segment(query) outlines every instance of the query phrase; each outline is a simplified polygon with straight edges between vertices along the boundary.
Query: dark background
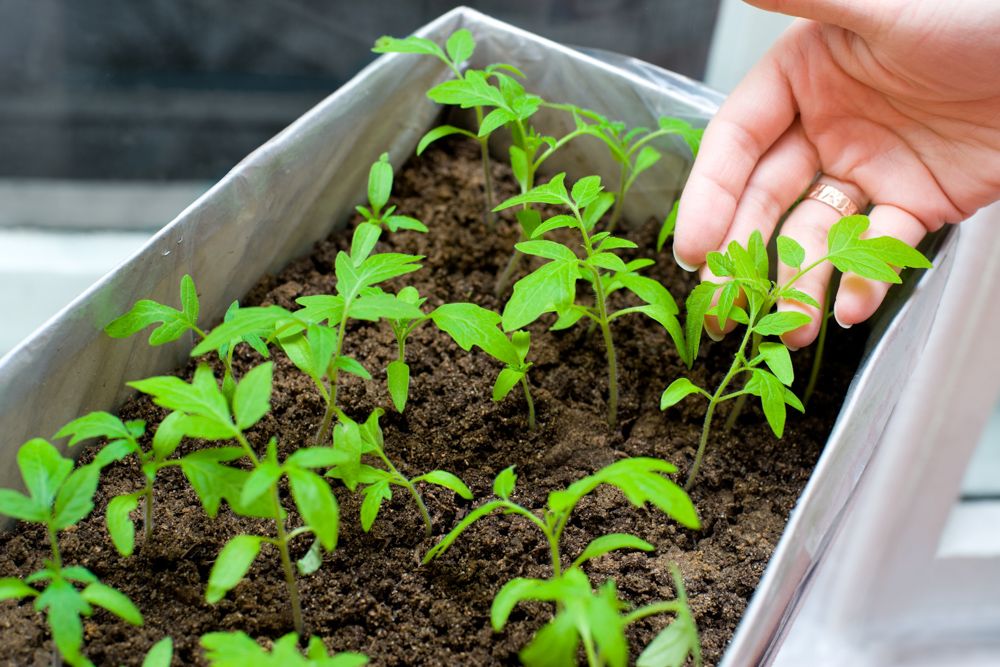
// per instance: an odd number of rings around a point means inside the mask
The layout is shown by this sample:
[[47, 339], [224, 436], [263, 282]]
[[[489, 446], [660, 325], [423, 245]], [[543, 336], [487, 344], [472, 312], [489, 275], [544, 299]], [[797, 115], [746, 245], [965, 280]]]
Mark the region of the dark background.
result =
[[[454, 7], [452, 2], [421, 0], [411, 2], [315, 0], [0, 0], [0, 177], [89, 179], [216, 180], [247, 154], [356, 73], [375, 57], [370, 46], [383, 33], [402, 37]], [[563, 43], [624, 53], [696, 78], [702, 78], [719, 0], [487, 0], [466, 3], [482, 12]]]

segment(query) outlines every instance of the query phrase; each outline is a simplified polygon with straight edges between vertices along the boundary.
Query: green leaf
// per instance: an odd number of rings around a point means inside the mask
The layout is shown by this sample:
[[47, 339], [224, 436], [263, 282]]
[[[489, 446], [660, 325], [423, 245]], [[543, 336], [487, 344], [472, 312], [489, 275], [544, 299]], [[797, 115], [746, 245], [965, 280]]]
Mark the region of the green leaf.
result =
[[588, 561], [616, 550], [633, 549], [644, 551], [652, 551], [656, 548], [651, 544], [633, 535], [617, 533], [613, 533], [599, 537], [591, 541], [584, 550], [574, 561], [571, 567], [578, 567]]
[[706, 256], [706, 262], [709, 268], [716, 277], [729, 277], [735, 275], [736, 269], [732, 261], [725, 255], [716, 251], [711, 251]]
[[642, 148], [636, 158], [630, 179], [631, 182], [640, 174], [654, 165], [662, 158], [662, 154], [654, 148], [647, 145]]
[[855, 215], [843, 218], [832, 226], [828, 233], [828, 255], [834, 255], [856, 245], [861, 236], [868, 228], [870, 223], [868, 217], [863, 215]]
[[794, 372], [790, 355], [788, 350], [783, 344], [775, 342], [762, 342], [759, 348], [759, 352], [766, 364], [783, 385], [791, 386], [794, 378]]
[[364, 488], [363, 493], [363, 499], [360, 511], [361, 526], [364, 532], [370, 531], [382, 505], [383, 501], [391, 499], [392, 493], [388, 479], [379, 481]]
[[690, 368], [698, 353], [703, 329], [705, 315], [711, 306], [714, 295], [720, 285], [709, 282], [702, 282], [694, 288], [688, 297], [685, 305], [686, 313], [685, 327], [686, 339], [686, 365]]
[[807, 315], [803, 313], [795, 311], [784, 311], [769, 314], [760, 319], [753, 328], [754, 332], [763, 336], [772, 335], [779, 335], [796, 329], [810, 322], [811, 318]]
[[526, 374], [522, 371], [507, 367], [500, 371], [494, 385], [492, 392], [492, 400], [498, 402], [504, 399]]
[[528, 158], [524, 150], [516, 145], [511, 145], [509, 149], [510, 162], [513, 174], [522, 191], [529, 190], [528, 183], [532, 173]]
[[245, 457], [245, 452], [239, 447], [223, 447], [198, 450], [179, 459], [182, 471], [201, 502], [209, 517], [214, 518], [217, 514], [222, 498], [231, 503], [239, 501], [248, 472], [225, 466], [221, 462]]
[[782, 298], [792, 300], [819, 309], [823, 306], [810, 295], [802, 291], [792, 288], [786, 288], [782, 290]]
[[569, 215], [561, 214], [552, 217], [543, 222], [534, 229], [529, 236], [532, 238], [538, 238], [550, 231], [561, 228], [576, 227], [578, 223], [576, 219]]
[[577, 258], [574, 252], [562, 244], [546, 240], [534, 240], [515, 244], [516, 249], [525, 254], [556, 260], [560, 259], [565, 260], [576, 260]]
[[421, 266], [417, 263], [422, 257], [399, 253], [381, 253], [370, 256], [359, 266], [355, 267], [347, 254], [341, 251], [337, 256], [335, 262], [335, 271], [338, 282], [336, 288], [341, 295], [352, 298], [360, 292], [363, 288], [373, 286], [380, 282], [418, 270]]
[[211, 570], [206, 591], [206, 600], [213, 604], [219, 601], [243, 579], [259, 553], [263, 538], [251, 535], [237, 535], [228, 542], [220, 552]]
[[739, 284], [731, 281], [724, 284], [719, 293], [718, 301], [715, 309], [716, 317], [720, 327], [724, 326], [728, 320], [735, 301], [740, 292]]
[[384, 221], [388, 229], [394, 233], [400, 230], [405, 230], [416, 231], [422, 233], [428, 233], [428, 228], [423, 223], [413, 217], [401, 215], [390, 215], [385, 218]]
[[425, 316], [417, 305], [399, 299], [394, 295], [385, 292], [377, 291], [359, 297], [352, 301], [348, 313], [350, 317], [361, 320], [376, 321], [383, 318], [398, 321], [420, 319]]
[[480, 124], [477, 136], [480, 138], [487, 137], [497, 129], [518, 119], [518, 115], [506, 109], [498, 108], [493, 110], [485, 116]]
[[489, 83], [484, 72], [473, 70], [467, 70], [464, 78], [446, 81], [431, 88], [427, 93], [428, 98], [440, 104], [456, 105], [466, 109], [478, 106], [483, 107], [505, 107], [507, 104], [501, 91]]
[[368, 199], [376, 214], [385, 206], [390, 195], [393, 181], [393, 170], [388, 158], [388, 153], [382, 153], [377, 161], [373, 163], [370, 169], [368, 183]]
[[162, 376], [126, 383], [130, 386], [152, 396], [155, 403], [159, 406], [205, 418], [223, 430], [235, 435], [235, 427], [230, 417], [228, 405], [209, 367], [201, 364], [196, 371], [191, 385], [178, 378], [171, 376]]
[[577, 207], [581, 209], [588, 205], [602, 192], [603, 188], [600, 177], [595, 175], [590, 175], [582, 178], [576, 181], [572, 187], [571, 196]]
[[52, 525], [55, 530], [61, 530], [74, 524], [86, 517], [94, 508], [93, 498], [98, 485], [100, 473], [100, 467], [92, 464], [79, 467], [69, 476], [59, 489], [55, 502], [52, 521]]
[[36, 522], [45, 522], [49, 515], [50, 507], [38, 504], [35, 500], [11, 489], [0, 489], [0, 513], [15, 519]]
[[515, 472], [515, 466], [511, 466], [500, 472], [494, 480], [493, 489], [494, 495], [505, 500], [509, 500], [510, 496], [513, 492], [516, 482], [517, 476]]
[[318, 539], [315, 539], [304, 556], [296, 561], [296, 565], [299, 573], [303, 576], [307, 576], [319, 570], [322, 565], [322, 547]]
[[48, 509], [52, 506], [58, 490], [73, 470], [73, 461], [62, 456], [56, 448], [44, 439], [35, 438], [21, 445], [16, 458], [25, 485], [36, 507]]
[[143, 626], [143, 619], [139, 610], [125, 594], [110, 586], [96, 582], [88, 585], [82, 592], [82, 596], [87, 602], [103, 608], [134, 626]]
[[343, 461], [343, 455], [331, 447], [323, 446], [305, 447], [297, 449], [288, 456], [285, 460], [285, 466], [291, 466], [301, 468], [329, 468]]
[[887, 236], [868, 239], [863, 241], [865, 248], [870, 250], [882, 260], [893, 266], [901, 268], [931, 268], [932, 264], [923, 254], [902, 241]]
[[470, 31], [464, 28], [454, 31], [445, 44], [448, 55], [456, 65], [460, 64], [471, 56], [475, 48], [475, 41]]
[[530, 348], [530, 332], [522, 330], [511, 333], [511, 342], [514, 348], [518, 358], [521, 364], [525, 364]]
[[120, 438], [135, 442], [136, 437], [140, 436], [144, 432], [144, 422], [139, 422], [143, 427], [138, 433], [133, 433], [118, 417], [102, 411], [95, 411], [70, 422], [57, 432], [54, 438], [62, 438], [68, 436], [72, 436], [68, 444], [71, 447], [82, 441], [89, 439], [103, 437], [111, 440]]
[[501, 632], [505, 626], [510, 614], [519, 602], [526, 600], [537, 599], [535, 595], [540, 591], [546, 590], [546, 580], [517, 577], [504, 584], [494, 597], [491, 607], [490, 616], [491, 622], [494, 632]]
[[447, 534], [424, 555], [423, 562], [425, 564], [444, 553], [467, 528], [480, 519], [505, 506], [502, 501], [491, 501], [473, 510], [467, 515]]
[[875, 253], [864, 247], [857, 247], [847, 250], [843, 250], [839, 255], [829, 257], [829, 261], [842, 273], [851, 272], [868, 279], [895, 284], [901, 283], [901, 279], [893, 268], [878, 257]]
[[565, 173], [558, 173], [549, 182], [535, 187], [529, 191], [506, 200], [496, 207], [493, 211], [498, 211], [518, 205], [531, 204], [555, 204], [570, 205], [571, 201], [564, 185]]
[[693, 156], [697, 156], [701, 140], [704, 130], [699, 128], [695, 128], [685, 121], [677, 118], [665, 117], [658, 118], [658, 125], [660, 129], [680, 136], [691, 150]]
[[583, 224], [585, 229], [591, 230], [595, 227], [597, 223], [611, 207], [615, 201], [615, 194], [607, 192], [602, 192], [589, 203], [584, 209], [582, 215]]
[[675, 380], [666, 388], [661, 396], [660, 403], [660, 411], [665, 410], [679, 402], [689, 395], [699, 393], [703, 395], [708, 393], [695, 385], [688, 378], [680, 378]]
[[576, 660], [580, 642], [579, 635], [574, 624], [574, 617], [567, 613], [562, 613], [539, 629], [530, 643], [519, 652], [519, 657], [524, 667], [560, 667], [577, 664]]
[[621, 258], [609, 252], [598, 252], [591, 256], [586, 261], [588, 264], [615, 272], [627, 272], [627, 267]]
[[401, 413], [404, 411], [408, 398], [409, 385], [410, 379], [410, 370], [405, 361], [395, 360], [388, 364], [386, 371], [387, 373], [387, 384], [391, 399], [396, 410]]
[[237, 427], [244, 430], [255, 424], [270, 410], [270, 403], [272, 388], [273, 362], [266, 362], [254, 368], [245, 375], [236, 388], [233, 400], [233, 410]]
[[38, 595], [37, 591], [17, 578], [11, 577], [0, 578], [0, 600], [20, 599], [29, 596], [34, 597]]
[[301, 320], [318, 324], [327, 321], [333, 325], [339, 324], [343, 316], [344, 300], [341, 295], [313, 295], [296, 298], [296, 303], [304, 307], [294, 313]]
[[429, 316], [438, 328], [447, 333], [464, 350], [468, 351], [475, 345], [491, 356], [508, 365], [516, 366], [520, 363], [517, 352], [509, 339], [498, 327], [502, 319], [499, 314], [471, 303], [454, 303], [443, 305], [434, 310]]
[[92, 615], [92, 608], [76, 589], [68, 581], [56, 579], [35, 600], [35, 608], [40, 611], [46, 611], [48, 624], [55, 644], [63, 659], [70, 663], [87, 664], [80, 653], [83, 637], [81, 615]]
[[521, 228], [523, 237], [533, 238], [535, 234], [535, 230], [541, 225], [541, 216], [539, 212], [532, 208], [524, 208], [516, 211], [515, 216], [518, 223]]
[[599, 243], [596, 249], [599, 251], [606, 251], [624, 248], [633, 249], [638, 248], [638, 245], [632, 241], [625, 239], [612, 236], [608, 236]]
[[430, 144], [444, 137], [456, 134], [460, 134], [475, 139], [477, 135], [464, 129], [450, 125], [443, 125], [434, 128], [427, 132], [420, 140], [417, 146], [416, 153], [418, 156], [422, 154]]
[[251, 471], [245, 480], [240, 495], [240, 502], [245, 505], [249, 505], [269, 491], [279, 480], [283, 472], [281, 466], [273, 460], [264, 460]]
[[66, 566], [61, 569], [61, 573], [64, 578], [69, 580], [87, 584], [98, 582], [98, 578], [86, 568], [82, 566]]
[[170, 667], [173, 655], [173, 643], [171, 637], [165, 637], [151, 647], [142, 664], [142, 667]]
[[126, 557], [132, 555], [134, 550], [135, 528], [130, 517], [130, 513], [137, 508], [141, 493], [134, 493], [126, 495], [115, 496], [108, 504], [105, 519], [107, 528], [113, 544], [119, 553]]
[[361, 264], [372, 252], [380, 237], [382, 231], [380, 225], [365, 222], [358, 225], [354, 230], [350, 252], [350, 256], [356, 267]]
[[152, 450], [157, 460], [165, 460], [177, 449], [185, 434], [183, 430], [184, 420], [184, 413], [172, 412], [158, 424], [153, 435]]
[[763, 410], [768, 423], [777, 438], [782, 437], [786, 419], [785, 396], [786, 389], [777, 377], [767, 371], [757, 368], [753, 368], [751, 378], [745, 386], [745, 391], [760, 398]]
[[699, 655], [697, 627], [689, 614], [679, 614], [673, 622], [657, 635], [643, 651], [637, 659], [636, 667], [682, 667], [687, 663], [688, 655]]
[[247, 336], [254, 335], [268, 336], [281, 321], [294, 320], [292, 313], [278, 306], [240, 308], [231, 320], [224, 322], [208, 333], [206, 337], [193, 348], [191, 356], [200, 356], [215, 351], [222, 346]]
[[805, 259], [805, 251], [799, 243], [792, 238], [787, 236], [778, 236], [777, 243], [778, 255], [781, 262], [793, 268], [800, 268]]
[[331, 551], [336, 547], [339, 530], [339, 509], [330, 487], [324, 479], [315, 473], [297, 468], [288, 468], [286, 472], [289, 480], [291, 492], [297, 508], [305, 524], [309, 526], [327, 551]]
[[673, 203], [671, 210], [666, 217], [663, 222], [657, 238], [656, 247], [657, 252], [662, 251], [666, 241], [673, 233], [676, 226], [676, 221], [679, 204], [679, 199]]
[[377, 39], [372, 50], [377, 53], [410, 53], [434, 56], [447, 63], [447, 59], [444, 52], [437, 44], [430, 40], [422, 37], [412, 36], [402, 39], [389, 36], [382, 36]]
[[465, 500], [473, 500], [473, 494], [462, 480], [452, 473], [442, 470], [434, 470], [412, 479], [411, 482], [415, 482], [422, 481], [444, 487], [454, 492]]
[[554, 260], [544, 265], [516, 282], [511, 296], [504, 308], [501, 322], [505, 331], [511, 331], [523, 328], [537, 319], [544, 313], [556, 311], [562, 307], [573, 302], [575, 298], [575, 285], [578, 275], [578, 261], [574, 260]]

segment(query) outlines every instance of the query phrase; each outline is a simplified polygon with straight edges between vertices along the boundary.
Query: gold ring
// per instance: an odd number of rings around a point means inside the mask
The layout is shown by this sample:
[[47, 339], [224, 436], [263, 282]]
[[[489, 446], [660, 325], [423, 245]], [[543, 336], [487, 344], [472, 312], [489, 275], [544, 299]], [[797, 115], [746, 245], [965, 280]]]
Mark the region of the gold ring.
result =
[[806, 199], [813, 199], [829, 206], [837, 211], [843, 217], [857, 215], [860, 211], [859, 207], [852, 199], [839, 189], [831, 185], [823, 183], [817, 183], [813, 185], [805, 196]]

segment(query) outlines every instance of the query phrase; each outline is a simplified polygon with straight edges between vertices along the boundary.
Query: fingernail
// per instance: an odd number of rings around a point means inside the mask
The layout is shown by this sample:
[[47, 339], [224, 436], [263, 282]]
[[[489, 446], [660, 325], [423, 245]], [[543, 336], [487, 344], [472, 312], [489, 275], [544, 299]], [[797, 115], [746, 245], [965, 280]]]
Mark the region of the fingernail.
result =
[[688, 264], [679, 258], [676, 253], [676, 247], [673, 250], [673, 255], [676, 263], [679, 267], [688, 272], [694, 272], [700, 267]]
[[801, 348], [797, 346], [790, 345], [786, 343], [785, 346], [789, 352], [796, 352], [800, 350]]
[[716, 334], [708, 329], [706, 327], [705, 332], [709, 338], [715, 342], [719, 342], [723, 340], [725, 334]]
[[835, 310], [834, 315], [834, 317], [837, 323], [841, 328], [845, 329], [849, 329], [853, 326], [850, 324], [845, 324], [840, 321], [839, 317]]

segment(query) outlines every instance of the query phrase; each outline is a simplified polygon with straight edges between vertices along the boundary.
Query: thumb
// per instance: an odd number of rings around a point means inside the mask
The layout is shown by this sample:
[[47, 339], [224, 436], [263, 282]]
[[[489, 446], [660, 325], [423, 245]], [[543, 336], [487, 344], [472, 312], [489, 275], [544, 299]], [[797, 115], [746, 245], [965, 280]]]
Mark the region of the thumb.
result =
[[862, 34], [872, 32], [878, 29], [889, 11], [888, 5], [892, 4], [892, 0], [887, 1], [883, 0], [744, 0], [749, 4], [764, 10], [831, 24]]

